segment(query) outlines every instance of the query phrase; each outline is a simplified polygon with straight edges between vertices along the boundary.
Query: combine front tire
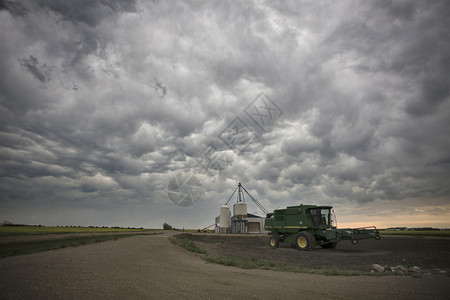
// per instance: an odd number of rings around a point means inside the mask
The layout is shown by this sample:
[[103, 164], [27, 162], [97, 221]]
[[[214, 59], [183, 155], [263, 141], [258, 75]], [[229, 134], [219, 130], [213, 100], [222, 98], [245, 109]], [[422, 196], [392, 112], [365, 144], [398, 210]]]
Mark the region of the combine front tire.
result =
[[298, 250], [309, 251], [313, 249], [315, 245], [315, 240], [313, 235], [306, 231], [301, 231], [295, 236], [294, 243], [295, 245]]
[[275, 235], [272, 235], [269, 239], [269, 246], [272, 248], [278, 248], [279, 244], [279, 237]]
[[378, 240], [382, 239], [381, 238], [381, 236], [377, 234], [376, 236], [375, 234], [375, 239]]

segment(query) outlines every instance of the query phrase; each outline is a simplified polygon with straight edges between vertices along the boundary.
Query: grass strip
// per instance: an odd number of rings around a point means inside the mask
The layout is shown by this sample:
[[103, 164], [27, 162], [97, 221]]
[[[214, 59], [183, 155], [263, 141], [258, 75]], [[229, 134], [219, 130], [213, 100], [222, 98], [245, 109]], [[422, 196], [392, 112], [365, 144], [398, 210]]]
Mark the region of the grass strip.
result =
[[316, 274], [320, 275], [333, 276], [354, 276], [369, 275], [362, 272], [350, 270], [336, 269], [337, 268], [327, 269], [321, 269], [303, 268], [295, 266], [279, 263], [270, 262], [258, 260], [257, 258], [240, 258], [232, 256], [228, 257], [214, 256], [205, 256], [201, 258], [210, 263], [214, 263], [223, 265], [228, 266], [233, 266], [245, 269], [257, 269], [277, 271], [300, 273]]
[[157, 230], [157, 229], [126, 228], [118, 228], [84, 227], [62, 227], [40, 226], [0, 226], [0, 237], [16, 236], [31, 235], [40, 235], [57, 234], [80, 233], [108, 233], [131, 232], [151, 232]]
[[109, 240], [118, 240], [116, 239], [140, 235], [151, 235], [147, 233], [130, 233], [128, 234], [119, 234], [97, 235], [80, 236], [45, 240], [30, 241], [5, 243], [0, 245], [0, 258], [11, 256], [27, 254], [43, 251], [63, 248], [89, 244], [101, 242]]
[[197, 247], [192, 241], [189, 241], [186, 239], [179, 238], [172, 236], [168, 238], [172, 243], [178, 245], [187, 250], [194, 253], [204, 254], [208, 253], [206, 251]]

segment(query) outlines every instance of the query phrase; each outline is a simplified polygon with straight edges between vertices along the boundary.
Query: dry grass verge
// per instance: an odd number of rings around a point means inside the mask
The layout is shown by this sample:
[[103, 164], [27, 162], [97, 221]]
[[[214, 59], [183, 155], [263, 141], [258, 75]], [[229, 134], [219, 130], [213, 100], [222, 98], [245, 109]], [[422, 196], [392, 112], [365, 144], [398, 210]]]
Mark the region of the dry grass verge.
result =
[[137, 233], [119, 234], [95, 235], [77, 236], [53, 239], [39, 240], [15, 242], [4, 243], [0, 245], [0, 258], [4, 257], [27, 254], [42, 251], [64, 248], [69, 247], [73, 247], [100, 242], [139, 235], [153, 235], [148, 233], [143, 233], [135, 232]]

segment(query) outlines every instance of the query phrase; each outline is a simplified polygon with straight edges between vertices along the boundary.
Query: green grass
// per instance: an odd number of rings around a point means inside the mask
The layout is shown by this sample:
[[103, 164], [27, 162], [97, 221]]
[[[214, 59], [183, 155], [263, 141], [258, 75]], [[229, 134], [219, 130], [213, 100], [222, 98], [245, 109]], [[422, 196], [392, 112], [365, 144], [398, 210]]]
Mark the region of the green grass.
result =
[[0, 237], [14, 236], [23, 235], [39, 235], [56, 234], [79, 233], [105, 233], [128, 232], [145, 232], [154, 231], [155, 229], [119, 228], [115, 228], [75, 227], [61, 227], [39, 226], [0, 226]]
[[27, 254], [42, 251], [50, 250], [89, 244], [111, 240], [139, 235], [148, 235], [148, 233], [129, 233], [127, 234], [119, 234], [97, 235], [79, 236], [62, 238], [39, 240], [32, 241], [12, 242], [0, 244], [0, 258], [11, 256]]
[[450, 231], [445, 231], [435, 230], [425, 231], [427, 230], [423, 231], [380, 231], [381, 236], [382, 235], [399, 235], [414, 236], [423, 237], [427, 236], [444, 237], [450, 237]]
[[277, 271], [300, 273], [316, 274], [320, 275], [333, 276], [352, 276], [369, 275], [358, 271], [338, 269], [334, 268], [330, 269], [321, 269], [303, 268], [286, 264], [263, 261], [261, 261], [256, 258], [240, 258], [232, 256], [231, 257], [211, 256], [204, 256], [203, 259], [208, 262], [212, 263], [221, 264], [227, 266], [233, 266], [245, 269], [257, 269]]
[[189, 251], [195, 253], [204, 254], [208, 253], [206, 251], [197, 247], [193, 242], [189, 241], [186, 239], [177, 238], [173, 236], [171, 237], [169, 237], [169, 239], [172, 243], [176, 244]]

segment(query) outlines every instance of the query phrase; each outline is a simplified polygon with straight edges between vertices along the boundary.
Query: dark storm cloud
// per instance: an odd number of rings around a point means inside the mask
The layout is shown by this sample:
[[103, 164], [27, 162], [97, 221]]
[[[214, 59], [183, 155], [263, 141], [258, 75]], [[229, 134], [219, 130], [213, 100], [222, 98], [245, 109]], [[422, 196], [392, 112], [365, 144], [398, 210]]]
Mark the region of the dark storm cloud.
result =
[[45, 10], [47, 10], [58, 15], [62, 20], [76, 23], [79, 22], [83, 23], [91, 27], [95, 27], [106, 17], [113, 13], [132, 12], [136, 12], [136, 1], [132, 0], [120, 1], [122, 0], [112, 1], [106, 0], [92, 1], [88, 0], [76, 1], [53, 1], [44, 0], [35, 2]]
[[331, 34], [331, 49], [349, 53], [351, 50], [367, 58], [356, 66], [363, 75], [381, 71], [410, 79], [405, 85], [405, 89], [414, 90], [415, 95], [405, 103], [405, 111], [415, 116], [433, 113], [449, 95], [449, 82], [448, 78], [450, 63], [448, 55], [443, 49], [449, 49], [449, 35], [450, 21], [444, 15], [450, 12], [450, 5], [444, 1], [420, 2], [402, 1], [379, 1], [374, 4], [374, 10], [364, 11], [358, 19], [345, 22]]
[[31, 55], [28, 59], [19, 59], [19, 63], [24, 67], [37, 79], [41, 82], [44, 83], [50, 80], [51, 76], [51, 68], [50, 68], [44, 64], [40, 64], [37, 58]]
[[1, 1], [0, 2], [0, 10], [8, 10], [12, 15], [17, 16], [24, 16], [28, 11], [20, 2], [8, 1], [3, 0]]
[[[343, 205], [350, 203], [364, 204], [410, 199], [446, 206], [442, 199], [448, 199], [449, 97], [449, 4], [444, 1], [394, 1], [327, 3], [288, 2], [263, 3], [223, 1], [219, 3], [198, 2], [80, 1], [2, 1], [0, 5], [1, 38], [2, 42], [0, 109], [1, 204], [10, 215], [1, 216], [10, 220], [14, 214], [44, 216], [62, 211], [74, 221], [82, 212], [89, 216], [81, 219], [113, 224], [115, 220], [136, 220], [137, 225], [168, 222], [163, 216], [171, 217], [192, 226], [203, 215], [215, 215], [218, 207], [225, 202], [239, 181], [269, 209], [304, 202]], [[202, 201], [187, 214], [174, 207], [167, 195], [167, 183], [178, 173], [193, 173], [203, 181], [204, 195]], [[262, 91], [279, 107], [281, 113], [261, 129], [259, 117], [246, 114], [246, 109]], [[222, 141], [220, 154], [226, 155], [227, 163], [219, 173], [219, 167], [211, 167], [211, 175], [197, 164], [203, 150], [211, 141]], [[223, 134], [237, 119], [243, 120], [254, 139], [243, 149], [223, 142]]]

